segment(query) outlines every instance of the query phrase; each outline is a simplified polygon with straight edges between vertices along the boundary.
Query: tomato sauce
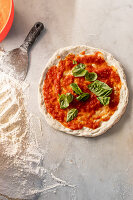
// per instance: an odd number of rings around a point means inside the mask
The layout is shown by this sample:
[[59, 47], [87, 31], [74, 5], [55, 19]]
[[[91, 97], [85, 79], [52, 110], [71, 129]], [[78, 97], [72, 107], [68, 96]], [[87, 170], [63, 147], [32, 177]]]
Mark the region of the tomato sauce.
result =
[[[102, 53], [98, 52], [92, 55], [85, 55], [85, 52], [81, 52], [81, 55], [77, 55], [71, 54], [67, 55], [64, 60], [60, 60], [58, 66], [51, 66], [46, 74], [46, 78], [44, 82], [43, 90], [44, 100], [47, 111], [52, 117], [60, 122], [64, 126], [73, 130], [82, 129], [83, 127], [87, 127], [93, 129], [98, 128], [103, 121], [108, 121], [113, 114], [116, 110], [119, 103], [119, 99], [121, 86], [121, 81], [119, 76], [116, 70], [113, 66], [109, 66], [104, 59]], [[110, 86], [113, 90], [110, 96], [111, 97], [109, 105], [103, 106], [97, 98], [96, 95], [91, 92], [87, 87], [91, 82], [85, 80], [85, 77], [74, 77], [71, 72], [75, 64], [73, 64], [73, 59], [78, 63], [76, 64], [82, 63], [86, 65], [85, 69], [89, 72], [96, 72], [98, 76], [98, 80], [104, 82]], [[74, 93], [70, 85], [73, 82], [78, 84], [82, 91], [90, 94], [90, 98], [84, 102], [79, 101], [75, 99], [70, 103], [69, 107], [65, 109], [61, 109], [60, 107], [58, 94], [65, 94], [69, 92], [75, 96], [73, 97], [77, 97], [76, 93]], [[66, 122], [67, 115], [68, 111], [73, 108], [78, 109], [78, 114], [76, 118], [69, 122]]]

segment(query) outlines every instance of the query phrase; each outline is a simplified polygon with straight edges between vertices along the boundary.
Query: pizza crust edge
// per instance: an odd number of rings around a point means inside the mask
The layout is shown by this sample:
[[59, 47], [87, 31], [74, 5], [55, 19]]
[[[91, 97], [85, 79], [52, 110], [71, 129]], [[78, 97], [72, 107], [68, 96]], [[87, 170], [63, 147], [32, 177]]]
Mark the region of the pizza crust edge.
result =
[[[40, 110], [43, 115], [44, 115], [45, 119], [50, 126], [57, 130], [73, 135], [78, 136], [91, 137], [95, 137], [101, 135], [107, 131], [109, 129], [117, 122], [118, 122], [121, 117], [125, 111], [128, 102], [128, 98], [129, 94], [127, 85], [126, 80], [125, 74], [121, 65], [111, 54], [101, 49], [90, 47], [85, 45], [81, 45], [79, 46], [71, 46], [59, 49], [54, 54], [49, 60], [45, 67], [40, 79], [39, 84], [38, 98]], [[53, 118], [47, 111], [45, 106], [44, 99], [42, 92], [43, 88], [43, 84], [45, 79], [46, 74], [49, 68], [53, 65], [57, 65], [59, 61], [58, 56], [60, 56], [62, 60], [63, 59], [70, 53], [78, 54], [83, 51], [85, 51], [87, 55], [88, 54], [92, 54], [98, 51], [102, 52], [104, 54], [104, 58], [109, 65], [112, 65], [116, 67], [122, 83], [122, 86], [120, 92], [120, 98], [118, 106], [118, 108], [115, 112], [110, 118], [109, 120], [101, 123], [101, 126], [95, 129], [90, 129], [86, 127], [81, 128], [83, 129], [77, 130], [72, 130], [63, 126], [61, 123], [54, 119]]]

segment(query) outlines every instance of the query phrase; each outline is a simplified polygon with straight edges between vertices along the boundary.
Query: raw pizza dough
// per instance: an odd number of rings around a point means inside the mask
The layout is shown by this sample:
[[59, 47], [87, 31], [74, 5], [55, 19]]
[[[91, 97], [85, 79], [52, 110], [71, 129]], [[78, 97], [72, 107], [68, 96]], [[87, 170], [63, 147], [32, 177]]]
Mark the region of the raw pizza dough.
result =
[[[41, 77], [39, 84], [39, 103], [40, 109], [46, 120], [49, 125], [56, 129], [64, 132], [70, 134], [77, 136], [94, 137], [95, 137], [104, 133], [116, 123], [120, 118], [124, 112], [126, 108], [128, 101], [128, 90], [127, 86], [126, 79], [123, 69], [120, 63], [109, 53], [100, 49], [95, 48], [83, 45], [81, 46], [72, 46], [60, 49], [57, 51], [55, 53], [51, 58], [46, 65]], [[80, 52], [85, 51], [86, 54], [89, 55], [93, 54], [98, 51], [102, 52], [106, 61], [108, 65], [116, 67], [118, 73], [120, 77], [122, 84], [120, 92], [120, 98], [118, 106], [118, 108], [108, 121], [101, 122], [101, 126], [95, 129], [92, 129], [85, 127], [79, 130], [72, 130], [64, 126], [59, 122], [52, 117], [47, 111], [45, 106], [43, 94], [43, 86], [46, 75], [47, 72], [50, 67], [54, 65], [57, 65], [59, 61], [58, 57], [59, 55], [61, 59], [64, 59], [69, 53], [77, 54], [82, 53]]]

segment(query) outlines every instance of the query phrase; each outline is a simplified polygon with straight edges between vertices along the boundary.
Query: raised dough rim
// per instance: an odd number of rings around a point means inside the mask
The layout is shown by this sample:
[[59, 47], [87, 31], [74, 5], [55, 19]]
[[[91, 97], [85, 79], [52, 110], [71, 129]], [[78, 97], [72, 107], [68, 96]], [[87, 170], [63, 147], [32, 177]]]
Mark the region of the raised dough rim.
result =
[[[45, 119], [49, 125], [53, 127], [54, 129], [59, 130], [72, 135], [78, 136], [91, 137], [95, 137], [100, 135], [104, 133], [116, 123], [120, 119], [124, 112], [126, 108], [128, 102], [128, 98], [129, 94], [127, 86], [126, 79], [123, 69], [120, 63], [109, 53], [101, 49], [90, 47], [85, 45], [82, 45], [78, 46], [71, 46], [59, 49], [54, 54], [50, 59], [46, 65], [39, 82], [39, 88], [38, 97], [40, 110], [43, 115], [44, 115]], [[87, 51], [88, 50], [90, 52], [86, 54], [91, 54], [97, 51], [99, 51], [103, 53], [106, 61], [107, 61], [109, 65], [115, 65], [122, 82], [122, 86], [120, 94], [120, 101], [118, 107], [118, 108], [112, 116], [107, 122], [102, 122], [101, 126], [98, 128], [93, 130], [86, 127], [82, 127], [84, 128], [80, 130], [72, 130], [63, 126], [61, 123], [56, 120], [48, 113], [47, 112], [45, 107], [44, 100], [42, 92], [43, 87], [43, 83], [45, 79], [45, 76], [48, 70], [52, 65], [56, 65], [58, 62], [57, 56], [59, 56], [63, 59], [67, 54], [72, 52], [79, 53], [83, 51]]]

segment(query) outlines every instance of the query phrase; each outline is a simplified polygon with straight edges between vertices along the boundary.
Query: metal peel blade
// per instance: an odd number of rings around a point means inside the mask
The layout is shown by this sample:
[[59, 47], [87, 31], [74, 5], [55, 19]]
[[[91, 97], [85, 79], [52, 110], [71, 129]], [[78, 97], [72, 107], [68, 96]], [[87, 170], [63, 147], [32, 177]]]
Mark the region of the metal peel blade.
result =
[[41, 22], [37, 22], [32, 28], [31, 30], [24, 41], [24, 43], [19, 47], [21, 48], [17, 48], [8, 52], [2, 51], [0, 53], [0, 70], [11, 76], [12, 76], [16, 79], [23, 81], [24, 81], [25, 78], [27, 74], [28, 68], [28, 56], [29, 58], [28, 54], [31, 47], [44, 28], [44, 26]]

